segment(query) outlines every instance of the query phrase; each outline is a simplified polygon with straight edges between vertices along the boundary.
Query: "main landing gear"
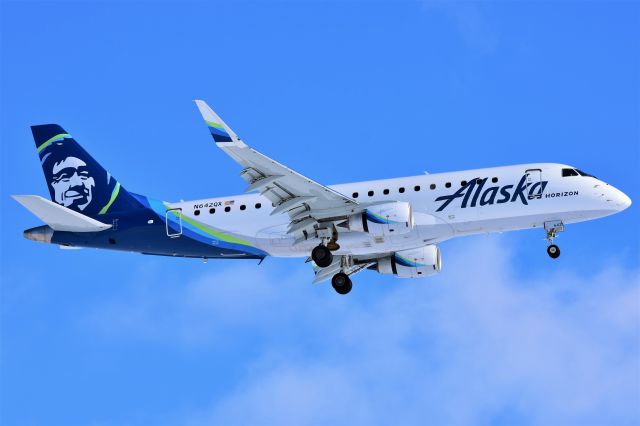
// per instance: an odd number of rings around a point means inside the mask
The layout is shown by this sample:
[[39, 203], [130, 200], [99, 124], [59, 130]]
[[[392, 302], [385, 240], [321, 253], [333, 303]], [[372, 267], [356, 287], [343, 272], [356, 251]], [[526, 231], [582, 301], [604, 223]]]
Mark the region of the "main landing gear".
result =
[[[334, 224], [331, 228], [318, 229], [318, 237], [324, 242], [313, 248], [311, 254], [311, 258], [316, 265], [320, 268], [326, 268], [330, 266], [334, 263], [334, 257], [332, 252], [341, 249], [337, 242], [338, 238], [338, 231]], [[345, 256], [340, 256], [340, 264], [334, 265], [335, 269], [332, 268], [325, 271], [327, 275], [332, 273], [335, 270], [339, 271], [331, 278], [332, 286], [337, 293], [343, 295], [349, 293], [352, 289], [352, 282], [348, 274], [342, 271], [349, 262]]]
[[318, 266], [322, 268], [327, 267], [333, 262], [333, 256], [330, 250], [326, 246], [322, 245], [318, 245], [312, 250], [311, 257], [314, 262]]
[[550, 257], [554, 259], [558, 258], [560, 255], [560, 250], [558, 246], [553, 243], [554, 239], [557, 235], [557, 233], [564, 231], [564, 224], [559, 221], [554, 222], [545, 222], [544, 226], [546, 233], [546, 238], [549, 244], [547, 248], [547, 252]]
[[331, 252], [341, 249], [337, 242], [338, 238], [338, 234], [337, 230], [334, 225], [331, 230], [323, 229], [327, 234], [328, 241], [326, 245], [321, 244], [317, 246], [312, 250], [311, 257], [314, 262], [318, 266], [322, 268], [328, 267], [333, 261], [333, 256]]
[[333, 289], [339, 294], [344, 295], [350, 292], [352, 288], [352, 282], [348, 275], [342, 272], [339, 272], [333, 276], [331, 280]]

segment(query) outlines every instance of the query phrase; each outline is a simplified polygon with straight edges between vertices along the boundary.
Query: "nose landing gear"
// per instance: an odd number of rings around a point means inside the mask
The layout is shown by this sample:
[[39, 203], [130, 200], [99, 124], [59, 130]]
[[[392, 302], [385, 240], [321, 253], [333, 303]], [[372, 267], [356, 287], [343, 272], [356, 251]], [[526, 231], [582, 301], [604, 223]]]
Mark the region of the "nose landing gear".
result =
[[549, 244], [547, 248], [547, 252], [550, 257], [554, 259], [558, 258], [560, 255], [560, 250], [558, 246], [552, 243], [557, 235], [557, 233], [564, 232], [564, 224], [560, 221], [553, 222], [545, 222], [544, 226], [546, 233], [546, 238]]

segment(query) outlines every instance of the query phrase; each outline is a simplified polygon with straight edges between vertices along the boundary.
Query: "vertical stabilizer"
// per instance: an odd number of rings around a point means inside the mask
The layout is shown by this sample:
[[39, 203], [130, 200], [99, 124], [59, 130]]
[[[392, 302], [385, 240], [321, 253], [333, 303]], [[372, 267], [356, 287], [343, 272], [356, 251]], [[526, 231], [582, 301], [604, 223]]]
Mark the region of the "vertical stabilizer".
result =
[[56, 124], [31, 126], [36, 146], [52, 201], [65, 207], [93, 218], [109, 213], [132, 209], [140, 207], [139, 203], [123, 188], [119, 182], [98, 163], [60, 126]]

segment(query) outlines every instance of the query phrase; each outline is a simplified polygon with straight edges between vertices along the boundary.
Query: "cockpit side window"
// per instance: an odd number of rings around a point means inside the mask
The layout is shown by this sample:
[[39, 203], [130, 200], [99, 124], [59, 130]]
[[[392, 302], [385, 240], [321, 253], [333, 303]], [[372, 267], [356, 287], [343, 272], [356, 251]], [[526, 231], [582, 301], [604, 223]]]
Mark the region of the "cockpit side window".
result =
[[579, 173], [579, 175], [587, 177], [594, 177], [595, 179], [595, 176], [589, 174], [582, 171], [578, 169], [575, 170]]
[[579, 176], [578, 172], [576, 170], [568, 168], [563, 168], [562, 171], [562, 177]]

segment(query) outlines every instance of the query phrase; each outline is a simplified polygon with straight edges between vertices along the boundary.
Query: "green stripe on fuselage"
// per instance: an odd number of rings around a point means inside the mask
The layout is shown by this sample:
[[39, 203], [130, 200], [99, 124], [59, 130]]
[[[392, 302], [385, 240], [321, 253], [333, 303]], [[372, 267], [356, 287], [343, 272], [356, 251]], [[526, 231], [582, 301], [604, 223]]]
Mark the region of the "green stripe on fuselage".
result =
[[174, 210], [169, 211], [177, 217], [179, 217], [187, 223], [191, 225], [201, 231], [222, 241], [247, 246], [254, 247], [251, 243], [236, 237], [224, 234], [213, 229], [195, 220], [184, 215], [178, 211]]

